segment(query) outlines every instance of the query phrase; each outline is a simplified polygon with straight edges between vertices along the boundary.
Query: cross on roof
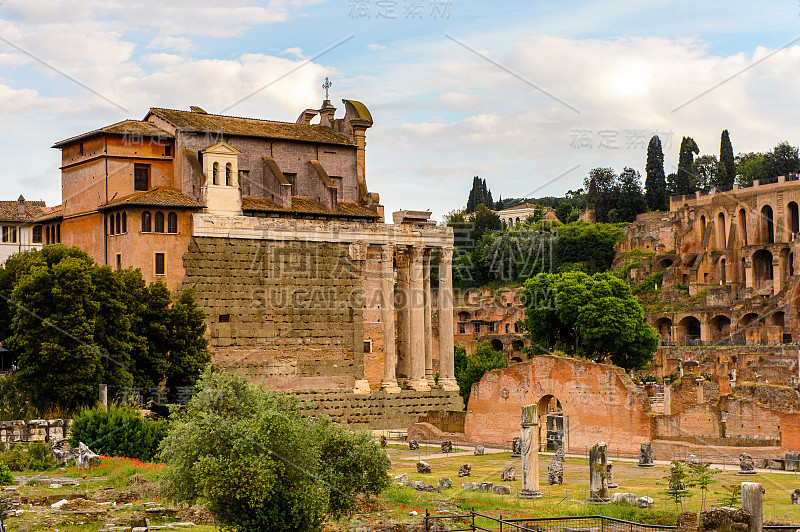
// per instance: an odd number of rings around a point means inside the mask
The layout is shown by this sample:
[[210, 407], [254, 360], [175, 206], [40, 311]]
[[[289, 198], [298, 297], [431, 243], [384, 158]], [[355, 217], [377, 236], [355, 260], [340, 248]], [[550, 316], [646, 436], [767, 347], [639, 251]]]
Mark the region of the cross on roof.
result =
[[325, 100], [329, 100], [329, 89], [332, 85], [332, 82], [330, 82], [328, 77], [326, 77], [325, 80], [321, 87], [325, 89]]

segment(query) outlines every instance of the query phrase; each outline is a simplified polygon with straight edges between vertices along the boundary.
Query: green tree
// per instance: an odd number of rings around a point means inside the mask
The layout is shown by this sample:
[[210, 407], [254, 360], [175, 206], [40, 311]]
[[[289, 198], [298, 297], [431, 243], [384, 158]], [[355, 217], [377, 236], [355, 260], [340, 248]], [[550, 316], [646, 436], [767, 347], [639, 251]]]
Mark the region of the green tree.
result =
[[465, 213], [470, 213], [475, 211], [479, 205], [483, 205], [488, 208], [494, 208], [495, 204], [492, 198], [491, 192], [488, 188], [485, 180], [480, 179], [478, 176], [474, 176], [472, 187], [469, 194], [465, 211]]
[[112, 395], [118, 398], [132, 385], [148, 389], [158, 386], [166, 379], [166, 386], [176, 388], [192, 384], [209, 360], [203, 314], [194, 302], [191, 292], [185, 292], [172, 306], [169, 291], [162, 282], [146, 286], [139, 270], [113, 270], [106, 266], [97, 266], [87, 254], [77, 249], [58, 245], [12, 256], [0, 274], [0, 293], [5, 292], [8, 304], [0, 304], [0, 308], [7, 310], [6, 341], [9, 348], [18, 355], [15, 385], [39, 409], [52, 405], [70, 410], [95, 403], [99, 382], [109, 384]]
[[478, 242], [483, 235], [488, 231], [490, 232], [497, 231], [502, 229], [502, 223], [498, 215], [493, 212], [483, 205], [478, 205], [475, 210], [472, 219], [472, 228], [470, 234], [470, 238], [473, 243]]
[[664, 158], [660, 138], [655, 134], [650, 140], [648, 145], [647, 154], [645, 186], [645, 200], [648, 208], [653, 211], [665, 211], [669, 209], [666, 179], [664, 169]]
[[718, 188], [724, 191], [731, 190], [733, 186], [736, 176], [736, 165], [732, 145], [730, 139], [728, 130], [726, 129], [721, 133], [719, 161], [720, 165], [719, 171], [720, 177], [718, 180]]
[[616, 208], [619, 214], [619, 221], [627, 222], [631, 222], [635, 220], [637, 214], [645, 212], [646, 208], [645, 198], [641, 186], [641, 176], [639, 172], [629, 167], [625, 167], [618, 177], [619, 187]]
[[774, 147], [772, 151], [766, 154], [764, 161], [764, 179], [773, 179], [780, 175], [787, 175], [790, 173], [795, 173], [800, 172], [800, 155], [797, 147], [792, 146], [786, 141], [782, 141]]
[[334, 422], [327, 418], [323, 418], [316, 423], [314, 427], [316, 442], [320, 449], [320, 459], [319, 463], [320, 477], [325, 483], [325, 491], [328, 497], [328, 513], [335, 518], [351, 513], [355, 505], [356, 496], [360, 494], [371, 495], [378, 495], [390, 486], [389, 465], [384, 452], [375, 442], [371, 432], [367, 430], [353, 430]]
[[644, 310], [626, 283], [609, 273], [598, 273], [591, 276], [577, 270], [556, 274], [540, 274], [526, 282], [521, 298], [525, 307], [524, 330], [533, 343], [547, 349], [556, 347], [577, 355], [586, 356], [598, 361], [609, 359], [615, 364], [626, 369], [642, 368], [649, 363], [658, 344], [658, 333], [644, 321]]
[[456, 373], [456, 380], [459, 386], [459, 392], [463, 399], [465, 407], [467, 407], [473, 384], [479, 382], [486, 372], [496, 369], [507, 368], [507, 363], [504, 353], [493, 350], [490, 343], [485, 341], [477, 343], [473, 354], [467, 358], [465, 367], [462, 371]]
[[705, 510], [705, 504], [710, 484], [717, 482], [713, 478], [718, 471], [715, 469], [711, 468], [709, 463], [699, 463], [689, 464], [689, 475], [688, 487], [699, 487], [702, 495], [702, 510]]
[[207, 349], [208, 342], [204, 335], [206, 330], [205, 315], [195, 302], [192, 289], [188, 289], [183, 291], [178, 299], [173, 305], [170, 312], [169, 329], [169, 335], [168, 368], [166, 372], [167, 384], [173, 402], [179, 388], [193, 385], [197, 380], [210, 360], [210, 355]]
[[[192, 503], [202, 498], [215, 518], [222, 526], [235, 531], [266, 530], [276, 531], [319, 530], [326, 513], [333, 515], [349, 510], [345, 498], [356, 492], [379, 493], [385, 486], [388, 463], [375, 442], [363, 436], [345, 434], [325, 420], [314, 422], [295, 398], [274, 392], [261, 390], [240, 377], [207, 370], [198, 382], [198, 392], [184, 409], [177, 409], [172, 413], [169, 433], [161, 445], [161, 458], [171, 466], [163, 477], [162, 488], [166, 496], [173, 500]], [[354, 456], [347, 456], [351, 449], [341, 445], [355, 445]], [[337, 490], [332, 506], [330, 493]]]
[[133, 409], [110, 404], [107, 410], [101, 407], [85, 408], [74, 418], [69, 441], [75, 448], [82, 441], [98, 454], [113, 456], [122, 456], [147, 461], [152, 461], [158, 450], [159, 443], [166, 436], [168, 425], [165, 419], [147, 419]]
[[596, 220], [603, 223], [608, 222], [616, 222], [620, 221], [617, 207], [619, 202], [619, 195], [620, 191], [617, 180], [619, 178], [612, 168], [595, 168], [589, 171], [588, 177], [584, 179], [584, 183], [587, 190], [587, 202], [589, 206], [595, 209]]
[[736, 183], [741, 186], [750, 186], [754, 180], [762, 180], [765, 176], [765, 169], [764, 164], [765, 158], [765, 154], [761, 153], [750, 152], [745, 154], [739, 154], [735, 157], [736, 177]]
[[69, 409], [95, 402], [97, 395], [97, 387], [103, 374], [102, 353], [95, 344], [94, 333], [99, 305], [93, 298], [92, 265], [82, 258], [66, 257], [49, 268], [43, 264], [35, 265], [18, 282], [12, 293], [11, 300], [18, 306], [13, 315], [11, 327], [12, 335], [8, 340], [9, 347], [18, 354], [20, 369], [17, 374], [21, 386], [30, 391], [35, 406], [41, 410], [50, 405], [61, 405]]
[[692, 172], [692, 167], [694, 160], [694, 155], [699, 154], [699, 149], [695, 141], [690, 137], [683, 137], [680, 147], [678, 167], [675, 182], [675, 189], [674, 194], [679, 195], [694, 193], [697, 189], [695, 187], [695, 178]]
[[691, 169], [693, 180], [693, 188], [696, 190], [708, 190], [715, 187], [723, 191], [724, 174], [719, 162], [715, 155], [703, 155], [696, 158], [692, 164]]

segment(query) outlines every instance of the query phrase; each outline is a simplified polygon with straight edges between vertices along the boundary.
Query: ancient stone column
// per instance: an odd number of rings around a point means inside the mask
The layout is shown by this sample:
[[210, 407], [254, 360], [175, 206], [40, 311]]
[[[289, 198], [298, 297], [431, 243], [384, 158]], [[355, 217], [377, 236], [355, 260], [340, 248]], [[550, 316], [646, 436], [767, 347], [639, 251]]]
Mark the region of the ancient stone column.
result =
[[541, 493], [539, 489], [538, 457], [539, 445], [537, 404], [522, 406], [521, 413], [522, 481], [522, 489], [520, 492], [520, 497], [528, 498], [541, 497]]
[[748, 258], [744, 260], [745, 278], [745, 288], [753, 288], [753, 273], [752, 260]]
[[104, 409], [104, 410], [108, 410], [108, 384], [99, 384], [99, 399], [100, 407]]
[[426, 248], [423, 252], [423, 284], [424, 306], [424, 341], [425, 363], [425, 377], [429, 386], [434, 386], [433, 356], [432, 333], [432, 312], [431, 275], [431, 248]]
[[762, 532], [763, 528], [763, 499], [764, 489], [760, 483], [744, 482], [741, 485], [741, 491], [742, 509], [746, 510], [750, 515], [750, 520], [748, 532]]
[[609, 498], [609, 491], [607, 481], [607, 448], [605, 442], [599, 442], [590, 449], [589, 459], [590, 471], [590, 496], [589, 500], [595, 502], [607, 501]]
[[397, 346], [396, 355], [397, 359], [396, 370], [396, 376], [401, 382], [405, 382], [410, 376], [410, 313], [409, 256], [406, 250], [398, 250], [396, 255], [397, 271], [397, 293], [398, 297], [397, 302], [399, 308], [397, 308]]
[[424, 332], [425, 321], [424, 314], [425, 310], [423, 284], [423, 264], [422, 257], [423, 253], [421, 247], [414, 247], [410, 249], [409, 289], [410, 325], [410, 371], [408, 384], [416, 391], [429, 391], [430, 387], [425, 378], [425, 359]]
[[459, 391], [458, 385], [455, 379], [454, 370], [453, 300], [452, 277], [452, 264], [453, 248], [439, 248], [439, 288], [438, 292], [439, 350], [440, 370], [439, 384], [445, 391]]
[[386, 393], [397, 393], [401, 391], [397, 383], [395, 370], [397, 360], [395, 338], [395, 316], [394, 293], [394, 245], [384, 245], [381, 250], [381, 319], [383, 323], [384, 357], [384, 375], [380, 386]]
[[779, 293], [782, 287], [784, 265], [782, 263], [785, 261], [779, 256], [774, 258], [772, 263], [773, 273], [773, 293], [775, 294]]

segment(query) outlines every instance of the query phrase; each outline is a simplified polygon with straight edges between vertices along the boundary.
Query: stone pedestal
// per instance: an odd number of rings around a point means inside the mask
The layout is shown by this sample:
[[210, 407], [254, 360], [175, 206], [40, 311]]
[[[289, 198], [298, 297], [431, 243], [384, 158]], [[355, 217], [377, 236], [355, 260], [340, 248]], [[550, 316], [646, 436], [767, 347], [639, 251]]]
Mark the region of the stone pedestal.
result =
[[590, 502], [607, 502], [609, 499], [609, 492], [607, 480], [607, 448], [605, 442], [599, 442], [590, 449], [589, 459], [590, 471]]
[[763, 500], [764, 490], [761, 484], [750, 482], [743, 482], [741, 485], [741, 491], [742, 509], [747, 511], [750, 516], [750, 520], [748, 532], [763, 532]]
[[525, 498], [534, 498], [541, 497], [542, 493], [539, 489], [538, 464], [539, 438], [538, 427], [537, 404], [522, 406], [521, 415], [522, 479], [522, 489], [520, 492], [520, 497]]

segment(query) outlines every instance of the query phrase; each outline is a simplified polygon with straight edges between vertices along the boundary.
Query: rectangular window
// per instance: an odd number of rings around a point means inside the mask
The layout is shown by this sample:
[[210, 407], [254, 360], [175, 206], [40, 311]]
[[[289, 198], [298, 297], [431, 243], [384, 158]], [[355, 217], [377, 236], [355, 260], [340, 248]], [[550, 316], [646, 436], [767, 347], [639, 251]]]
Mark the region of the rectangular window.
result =
[[364, 341], [363, 350], [364, 354], [368, 354], [372, 352], [372, 340], [366, 340]]
[[149, 177], [150, 169], [149, 165], [135, 165], [134, 170], [134, 189], [137, 191], [147, 191], [149, 188]]
[[165, 275], [165, 257], [164, 253], [155, 253], [155, 275]]
[[458, 326], [458, 333], [461, 334], [465, 334], [466, 332], [466, 324], [462, 323], [459, 323]]
[[493, 322], [488, 324], [488, 331], [491, 332], [495, 332], [495, 322], [494, 324]]
[[32, 235], [32, 239], [33, 243], [42, 243], [43, 239], [42, 237], [43, 233], [41, 224], [33, 227]]
[[220, 315], [219, 316], [219, 322], [222, 323], [229, 323], [230, 321], [230, 314], [222, 314]]
[[296, 185], [295, 183], [297, 174], [295, 173], [285, 173], [283, 174], [286, 179], [291, 185], [291, 195], [294, 196], [296, 195]]
[[14, 226], [2, 226], [2, 242], [9, 243], [13, 243], [17, 242], [17, 228]]
[[166, 157], [170, 157], [172, 153], [172, 148], [171, 144], [165, 144], [164, 147], [164, 156]]
[[481, 331], [481, 327], [480, 323], [475, 323], [474, 322], [473, 327], [475, 333], [480, 333]]
[[116, 254], [116, 267], [118, 270], [121, 269], [121, 254]]

